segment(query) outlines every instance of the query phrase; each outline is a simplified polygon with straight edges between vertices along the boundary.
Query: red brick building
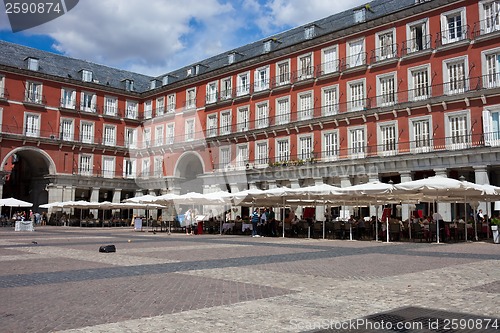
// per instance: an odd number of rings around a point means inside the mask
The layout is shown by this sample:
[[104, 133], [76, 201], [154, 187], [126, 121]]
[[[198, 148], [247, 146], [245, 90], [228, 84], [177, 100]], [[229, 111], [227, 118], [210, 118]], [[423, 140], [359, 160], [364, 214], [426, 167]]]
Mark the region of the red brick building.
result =
[[[221, 189], [235, 191], [253, 187], [298, 186], [321, 183], [343, 186], [374, 180], [399, 182], [435, 175], [466, 179], [480, 183], [499, 184], [500, 100], [500, 1], [402, 0], [378, 0], [359, 8], [355, 8], [213, 57], [158, 77], [150, 77], [94, 64], [0, 41], [0, 155], [3, 177], [3, 196], [14, 196], [40, 204], [53, 201], [78, 199], [119, 201], [140, 193], [209, 192]], [[444, 218], [459, 214], [458, 205], [439, 204]]]

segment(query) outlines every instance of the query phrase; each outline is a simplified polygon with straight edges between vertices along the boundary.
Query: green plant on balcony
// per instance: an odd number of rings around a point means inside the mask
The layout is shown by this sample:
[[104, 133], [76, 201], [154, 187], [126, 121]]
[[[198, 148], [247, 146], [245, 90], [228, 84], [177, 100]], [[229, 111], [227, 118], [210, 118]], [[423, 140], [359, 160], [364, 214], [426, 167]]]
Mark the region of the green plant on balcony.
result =
[[500, 226], [500, 218], [496, 217], [495, 217], [491, 219], [491, 225], [493, 225]]

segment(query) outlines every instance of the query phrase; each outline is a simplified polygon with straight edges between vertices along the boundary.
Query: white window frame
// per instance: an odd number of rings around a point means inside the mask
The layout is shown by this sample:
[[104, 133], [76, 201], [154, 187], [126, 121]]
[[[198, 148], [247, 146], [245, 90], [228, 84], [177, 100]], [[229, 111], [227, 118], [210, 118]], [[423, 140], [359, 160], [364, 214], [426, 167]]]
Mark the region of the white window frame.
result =
[[81, 111], [95, 113], [97, 112], [97, 97], [96, 93], [87, 91], [83, 91], [81, 92], [80, 109]]
[[256, 69], [254, 73], [254, 92], [258, 92], [262, 91], [267, 90], [269, 89], [270, 73], [270, 68], [268, 64], [267, 66], [261, 67]]
[[245, 144], [240, 144], [236, 145], [236, 150], [235, 165], [237, 168], [244, 169], [249, 160], [249, 147], [248, 143], [243, 143]]
[[165, 135], [164, 129], [164, 125], [163, 124], [155, 126], [155, 146], [160, 146], [164, 145]]
[[174, 144], [175, 142], [175, 123], [169, 123], [167, 124], [166, 125], [166, 144], [169, 145]]
[[[114, 178], [115, 174], [115, 169], [116, 161], [115, 157], [111, 156], [102, 156], [102, 176], [105, 178]], [[111, 166], [110, 170], [106, 167]]]
[[[95, 131], [95, 123], [90, 121], [81, 121], [80, 126], [80, 141], [83, 143], [93, 144], [94, 143]], [[83, 130], [88, 128], [90, 130], [86, 131], [85, 130]]]
[[255, 151], [254, 162], [254, 166], [259, 167], [267, 167], [269, 163], [269, 143], [267, 139], [263, 140], [255, 141]]
[[190, 118], [185, 120], [185, 141], [192, 141], [195, 139], [195, 135], [196, 127], [195, 120], [194, 118]]
[[132, 179], [136, 177], [136, 166], [137, 162], [136, 159], [124, 159], [123, 166], [123, 178], [130, 179]]
[[[457, 8], [447, 12], [441, 14], [440, 18], [441, 26], [441, 41], [442, 45], [457, 42], [463, 40], [467, 38], [467, 32], [463, 30], [467, 24], [466, 15], [466, 11], [465, 7], [460, 7], [462, 8]], [[461, 24], [459, 27], [455, 26], [453, 33], [449, 28], [448, 18], [452, 16], [455, 17], [460, 16]], [[451, 36], [453, 34], [456, 36]]]
[[[495, 147], [500, 146], [500, 104], [495, 105], [491, 105], [484, 107], [482, 114], [483, 124], [484, 146], [491, 146]], [[494, 120], [496, 120], [496, 125], [494, 121]]]
[[290, 73], [291, 75], [290, 66], [290, 59], [285, 59], [287, 60], [281, 61], [276, 63], [276, 75], [275, 84], [276, 86], [280, 86], [290, 84]]
[[[406, 53], [408, 54], [425, 50], [430, 48], [430, 42], [429, 38], [430, 33], [429, 28], [429, 22], [428, 17], [420, 20], [409, 23], [406, 26]], [[417, 37], [419, 36], [413, 36], [412, 29], [419, 27], [422, 31], [421, 42]], [[421, 43], [423, 45], [418, 45]]]
[[85, 82], [93, 82], [93, 72], [88, 70], [82, 70], [82, 81]]
[[[364, 110], [366, 107], [366, 79], [363, 78], [358, 80], [352, 81], [347, 82], [347, 89], [348, 111], [352, 112]], [[362, 93], [358, 95], [360, 86], [362, 90]], [[354, 91], [357, 94], [353, 94]]]
[[340, 154], [340, 150], [339, 131], [337, 130], [327, 130], [321, 132], [322, 140], [322, 153], [321, 151], [322, 160], [327, 161], [334, 161], [339, 159]]
[[[382, 107], [391, 106], [397, 103], [397, 86], [398, 88], [397, 72], [392, 72], [388, 73], [381, 74], [376, 76], [376, 80], [377, 86], [376, 85], [377, 102], [377, 106]], [[392, 87], [387, 83], [383, 81], [390, 79], [392, 78]]]
[[81, 175], [87, 176], [91, 176], [93, 172], [93, 158], [94, 158], [92, 154], [80, 154], [79, 157], [78, 161], [79, 173]]
[[[453, 150], [470, 148], [471, 144], [471, 134], [472, 136], [471, 126], [470, 109], [458, 111], [445, 113], [445, 126], [446, 148], [450, 150]], [[458, 117], [465, 119], [465, 124], [462, 124], [462, 128], [457, 131], [461, 132], [456, 136], [457, 129], [452, 129], [453, 124], [450, 120], [451, 118], [455, 118]]]
[[154, 173], [153, 177], [163, 177], [163, 157], [161, 156], [155, 156], [154, 159], [154, 167], [153, 165]]
[[228, 78], [221, 79], [220, 82], [220, 99], [223, 100], [227, 100], [232, 98], [232, 93], [233, 95], [232, 88], [232, 77], [226, 77]]
[[237, 76], [237, 81], [236, 94], [238, 97], [248, 95], [250, 92], [250, 72], [248, 71], [243, 73], [239, 73]]
[[[324, 75], [337, 72], [339, 71], [339, 65], [338, 61], [339, 57], [338, 53], [338, 44], [321, 49], [321, 66], [322, 74]], [[333, 51], [334, 56], [332, 57], [328, 54]], [[329, 58], [331, 57], [332, 59]]]
[[276, 100], [276, 106], [275, 123], [278, 125], [288, 124], [290, 121], [291, 114], [290, 105], [290, 96], [284, 96], [286, 97], [278, 98]]
[[105, 101], [104, 108], [104, 114], [107, 115], [112, 116], [116, 116], [118, 113], [118, 100], [116, 97], [112, 96], [105, 96], [104, 101]]
[[313, 118], [314, 116], [314, 97], [313, 90], [309, 90], [311, 91], [305, 91], [297, 94], [298, 114], [298, 120], [308, 120]]
[[163, 96], [156, 98], [156, 103], [155, 116], [157, 117], [161, 116], [165, 114], [165, 97]]
[[167, 113], [171, 113], [175, 112], [176, 106], [176, 94], [174, 93], [172, 94], [167, 95], [167, 102], [166, 111]]
[[194, 87], [186, 89], [186, 109], [195, 109], [196, 107], [196, 87]]
[[145, 127], [143, 133], [143, 142], [142, 147], [147, 148], [151, 147], [152, 145], [152, 136], [151, 127]]
[[[408, 68], [408, 92], [409, 96], [408, 97], [409, 101], [416, 101], [425, 100], [432, 96], [432, 89], [431, 64], [423, 64], [425, 65], [414, 67]], [[421, 87], [415, 87], [415, 82], [413, 74], [416, 72], [422, 72], [427, 71], [427, 88]], [[428, 90], [426, 94], [422, 94], [426, 91], [424, 90]]]
[[[74, 128], [75, 120], [72, 118], [61, 118], [60, 123], [60, 133], [59, 138], [64, 141], [74, 141]], [[67, 124], [66, 126], [63, 124]]]
[[[349, 157], [352, 159], [358, 159], [365, 158], [366, 154], [367, 144], [367, 131], [366, 126], [357, 126], [353, 127], [348, 127], [348, 147]], [[361, 139], [361, 142], [357, 142]]]
[[124, 142], [126, 147], [135, 149], [137, 146], [137, 128], [125, 128], [124, 135]]
[[28, 137], [40, 137], [41, 127], [41, 116], [39, 113], [25, 112], [24, 115], [24, 135]]
[[[75, 109], [76, 107], [76, 90], [71, 88], [62, 88], [61, 91], [61, 102], [60, 106], [63, 108], [68, 109]], [[1, 84], [0, 86], [0, 96], [1, 94]]]
[[133, 100], [126, 100], [126, 109], [125, 118], [132, 119], [137, 119], [138, 117], [138, 102]]
[[231, 110], [225, 110], [220, 112], [220, 118], [219, 116], [220, 122], [219, 129], [220, 135], [226, 135], [231, 133], [232, 131], [232, 114]]
[[153, 116], [153, 102], [152, 100], [148, 100], [144, 102], [144, 112], [143, 110], [144, 119], [151, 119]]
[[[346, 52], [347, 56], [346, 63], [346, 68], [351, 68], [361, 66], [366, 64], [366, 42], [364, 37], [351, 40], [346, 43]], [[361, 50], [357, 54], [353, 54], [353, 47], [356, 43], [356, 45], [361, 45]]]
[[[433, 150], [433, 135], [432, 116], [424, 116], [422, 117], [409, 118], [409, 128], [410, 136], [409, 134], [410, 142], [410, 151], [413, 153], [425, 153], [429, 152]], [[420, 139], [418, 143], [417, 141], [414, 126], [415, 123], [419, 123], [422, 122], [428, 122], [428, 138], [424, 139]]]
[[27, 80], [26, 83], [25, 97], [25, 101], [30, 103], [41, 104], [43, 103], [43, 84], [40, 82], [31, 81]]
[[38, 71], [39, 69], [39, 59], [30, 57], [27, 60], [27, 68], [30, 70], [34, 71]]
[[228, 170], [232, 167], [231, 162], [231, 147], [230, 145], [227, 145], [219, 147], [219, 169], [224, 170]]
[[206, 133], [207, 137], [214, 137], [218, 135], [218, 130], [219, 126], [218, 121], [218, 113], [207, 114], [207, 124]]
[[144, 178], [148, 178], [150, 177], [151, 169], [151, 164], [150, 157], [146, 157], [141, 160], [141, 177]]
[[249, 130], [250, 128], [250, 107], [251, 106], [248, 105], [240, 107], [237, 110], [237, 131], [240, 132], [245, 132]]
[[[376, 40], [376, 57], [377, 61], [379, 61], [393, 58], [397, 56], [396, 35], [396, 31], [395, 27], [390, 29], [386, 30], [376, 33], [375, 42]], [[382, 38], [391, 34], [390, 43], [383, 41], [382, 43]]]
[[105, 124], [103, 128], [103, 145], [111, 146], [115, 146], [116, 144], [116, 137], [117, 129], [116, 125], [106, 124]]
[[[483, 83], [483, 87], [488, 88], [495, 88], [500, 87], [500, 48], [496, 48], [487, 50], [481, 52]], [[494, 59], [493, 64], [495, 68], [490, 67], [491, 57], [495, 58]]]
[[[443, 75], [444, 89], [444, 93], [449, 95], [456, 94], [460, 94], [465, 92], [469, 90], [469, 85], [468, 81], [469, 76], [468, 69], [468, 58], [469, 57], [465, 56], [455, 58], [443, 60]], [[455, 78], [450, 78], [450, 70], [449, 66], [457, 63], [461, 63], [463, 72], [461, 77]]]
[[297, 57], [297, 81], [306, 80], [314, 77], [314, 61], [313, 52], [308, 52], [310, 53], [303, 54]]
[[[282, 137], [280, 138], [276, 138], [275, 141], [275, 161], [278, 163], [282, 163], [289, 162], [290, 160], [290, 138], [288, 137]], [[284, 146], [281, 145], [282, 142]]]
[[255, 126], [260, 129], [263, 128], [267, 128], [269, 125], [269, 103], [270, 102], [266, 101], [264, 102], [256, 103], [255, 106], [255, 114], [256, 122]]
[[[398, 151], [398, 143], [399, 139], [398, 125], [397, 121], [389, 121], [377, 123], [377, 147], [378, 147], [377, 151], [379, 156], [395, 156]], [[388, 128], [392, 129], [393, 139], [387, 136]]]
[[207, 104], [209, 104], [216, 103], [218, 99], [218, 88], [219, 82], [217, 81], [211, 81], [213, 82], [209, 82], [206, 86], [206, 100]]
[[[500, 31], [500, 17], [498, 14], [500, 10], [500, 0], [487, 0], [485, 1], [479, 1], [478, 5], [479, 7], [480, 31], [481, 35], [490, 33]], [[491, 6], [491, 13], [486, 12], [485, 6]], [[491, 15], [496, 12], [496, 15]]]
[[301, 161], [306, 161], [314, 159], [314, 135], [312, 134], [303, 134], [305, 135], [301, 135], [297, 136], [298, 150], [297, 158]]
[[[322, 108], [322, 115], [325, 116], [336, 115], [339, 111], [339, 84], [325, 87], [321, 88]], [[334, 96], [328, 96], [332, 94]]]
[[6, 98], [5, 85], [5, 77], [6, 76], [0, 75], [0, 99], [4, 99]]

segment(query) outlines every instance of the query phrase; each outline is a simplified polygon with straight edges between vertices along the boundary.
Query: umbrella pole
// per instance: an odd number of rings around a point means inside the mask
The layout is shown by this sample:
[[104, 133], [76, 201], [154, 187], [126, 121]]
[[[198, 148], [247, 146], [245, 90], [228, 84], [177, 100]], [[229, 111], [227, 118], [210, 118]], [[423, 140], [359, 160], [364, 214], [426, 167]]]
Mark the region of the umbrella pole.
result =
[[464, 216], [465, 222], [464, 220], [465, 226], [465, 242], [467, 242], [467, 232], [468, 234], [467, 227], [467, 199], [465, 195], [464, 200]]
[[375, 233], [376, 239], [374, 239], [378, 242], [379, 241], [378, 236], [378, 213], [379, 205], [376, 205], [376, 214], [375, 218], [376, 216], [375, 223]]
[[[437, 219], [436, 222], [436, 232], [437, 244], [441, 243], [440, 242], [439, 238], [440, 234], [439, 225], [439, 219]], [[436, 211], [437, 213], [436, 203], [437, 202], [435, 201], [439, 200], [439, 196], [437, 196], [437, 198], [438, 199], [434, 201], [433, 205], [435, 213]]]
[[323, 202], [324, 208], [324, 212], [325, 210], [323, 221], [323, 239], [325, 239], [325, 229], [326, 217], [327, 213], [326, 215], [327, 210], [326, 203], [325, 201]]
[[281, 217], [283, 222], [282, 223], [282, 237], [285, 238], [285, 217], [286, 213], [285, 215], [286, 208], [285, 201], [285, 197], [283, 197], [283, 213]]
[[[389, 223], [389, 216], [386, 216], [386, 242], [389, 243], [390, 241]], [[391, 206], [391, 210], [392, 212], [392, 208]], [[391, 205], [392, 207], [392, 204]]]

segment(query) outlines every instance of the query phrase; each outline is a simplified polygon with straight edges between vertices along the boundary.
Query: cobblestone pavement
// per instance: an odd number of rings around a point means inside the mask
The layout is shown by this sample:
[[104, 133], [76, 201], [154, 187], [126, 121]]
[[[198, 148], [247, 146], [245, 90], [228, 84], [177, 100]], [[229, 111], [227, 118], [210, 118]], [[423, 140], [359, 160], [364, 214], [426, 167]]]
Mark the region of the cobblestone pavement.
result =
[[[15, 232], [10, 228], [0, 229], [0, 332], [294, 332], [312, 332], [330, 330], [333, 325], [408, 307], [432, 311], [444, 311], [495, 320], [500, 324], [500, 245], [489, 243], [460, 243], [450, 244], [361, 242], [209, 235], [188, 236], [180, 234], [137, 232], [127, 228], [108, 229], [90, 228], [41, 227], [31, 233]], [[117, 253], [98, 253], [98, 247], [107, 244], [116, 244]], [[482, 332], [479, 325], [470, 331]]]

